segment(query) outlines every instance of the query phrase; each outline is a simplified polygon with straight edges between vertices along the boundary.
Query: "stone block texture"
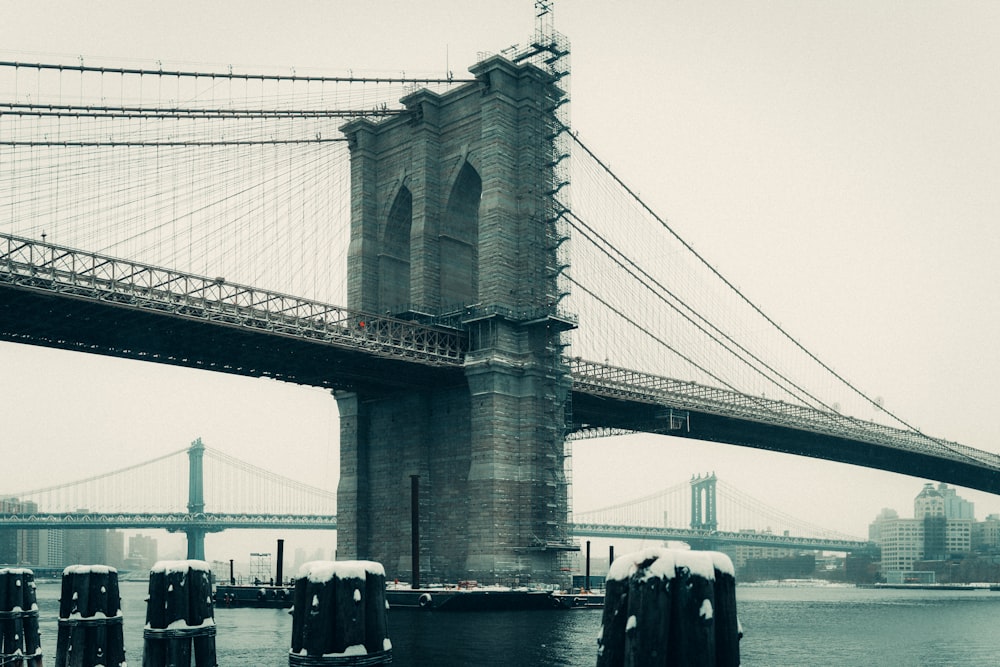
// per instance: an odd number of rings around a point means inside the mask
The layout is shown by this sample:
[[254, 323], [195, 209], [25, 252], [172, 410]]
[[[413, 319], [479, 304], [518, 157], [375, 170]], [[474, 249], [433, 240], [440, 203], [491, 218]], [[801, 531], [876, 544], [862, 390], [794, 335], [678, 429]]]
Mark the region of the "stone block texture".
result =
[[494, 57], [471, 68], [477, 80], [441, 94], [422, 89], [401, 100], [412, 113], [377, 123], [360, 119], [344, 125], [352, 160], [352, 219], [348, 269], [348, 306], [366, 312], [427, 319], [463, 329], [469, 338], [463, 382], [429, 389], [341, 392], [341, 478], [338, 494], [338, 557], [382, 561], [390, 578], [411, 579], [410, 475], [420, 476], [420, 581], [426, 582], [474, 579], [486, 582], [562, 582], [569, 549], [567, 483], [564, 467], [564, 427], [570, 383], [561, 355], [564, 324], [553, 316], [556, 290], [554, 221], [547, 218], [553, 186], [552, 147], [554, 101], [559, 94], [544, 70]]

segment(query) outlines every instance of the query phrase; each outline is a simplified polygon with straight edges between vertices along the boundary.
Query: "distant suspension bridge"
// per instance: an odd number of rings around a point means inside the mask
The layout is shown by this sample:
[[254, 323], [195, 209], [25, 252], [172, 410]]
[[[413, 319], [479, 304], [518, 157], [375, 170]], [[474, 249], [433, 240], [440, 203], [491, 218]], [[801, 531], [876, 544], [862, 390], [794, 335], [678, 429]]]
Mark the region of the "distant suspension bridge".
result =
[[[139, 464], [69, 483], [4, 495], [13, 510], [0, 514], [0, 526], [28, 529], [131, 528], [161, 528], [173, 532], [185, 532], [188, 537], [188, 558], [205, 559], [204, 538], [206, 533], [230, 529], [336, 529], [336, 491], [318, 488], [279, 475], [207, 447], [198, 438], [191, 446]], [[187, 508], [179, 508], [179, 501], [187, 495]], [[187, 465], [177, 465], [185, 454], [188, 459]]]
[[[145, 462], [73, 482], [4, 495], [6, 506], [0, 516], [0, 528], [45, 529], [159, 528], [188, 534], [188, 557], [204, 559], [204, 535], [228, 529], [337, 529], [336, 492], [301, 483], [240, 460], [204, 445], [199, 438], [188, 447]], [[600, 509], [577, 513], [571, 531], [577, 536], [680, 541], [711, 548], [737, 544], [845, 551], [858, 551], [871, 546], [863, 540], [814, 525], [771, 507], [712, 475], [698, 475], [661, 491]], [[179, 508], [179, 500], [187, 495], [187, 508]], [[178, 465], [186, 454], [187, 465]]]

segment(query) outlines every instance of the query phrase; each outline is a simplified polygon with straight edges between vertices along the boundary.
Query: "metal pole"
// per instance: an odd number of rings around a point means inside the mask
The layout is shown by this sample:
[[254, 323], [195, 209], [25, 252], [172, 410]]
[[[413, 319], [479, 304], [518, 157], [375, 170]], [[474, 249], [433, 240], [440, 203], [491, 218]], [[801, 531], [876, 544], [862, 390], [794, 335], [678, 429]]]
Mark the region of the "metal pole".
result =
[[[188, 512], [192, 515], [204, 514], [203, 465], [203, 455], [205, 447], [200, 438], [191, 443], [188, 451], [189, 459], [189, 489]], [[205, 530], [200, 528], [191, 527], [185, 530], [187, 538], [187, 559], [205, 560], [204, 546]]]
[[412, 589], [418, 589], [420, 584], [419, 541], [419, 475], [411, 475], [411, 539]]
[[277, 555], [276, 578], [276, 586], [283, 586], [283, 565], [284, 539], [277, 539]]

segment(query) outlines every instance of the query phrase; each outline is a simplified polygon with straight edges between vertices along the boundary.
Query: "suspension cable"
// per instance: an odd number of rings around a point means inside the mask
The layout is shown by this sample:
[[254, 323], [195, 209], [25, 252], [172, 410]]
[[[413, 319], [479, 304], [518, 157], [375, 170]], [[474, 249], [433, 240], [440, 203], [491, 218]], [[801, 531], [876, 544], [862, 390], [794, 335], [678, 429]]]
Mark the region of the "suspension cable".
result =
[[118, 68], [78, 65], [0, 61], [0, 67], [6, 67], [30, 69], [87, 72], [106, 74], [150, 76], [181, 77], [215, 79], [310, 82], [393, 84], [456, 84], [477, 82], [476, 78], [432, 77], [364, 77], [346, 76], [290, 75], [257, 73], [221, 72], [203, 72], [172, 70], [131, 68]]
[[777, 331], [811, 359], [870, 405], [894, 419], [912, 432], [940, 445], [950, 449], [946, 442], [924, 433], [868, 396], [853, 384], [817, 357], [758, 307], [687, 242], [681, 237], [658, 215], [593, 152], [579, 137], [578, 133], [563, 124], [562, 128], [568, 132], [576, 144], [586, 152], [619, 186], [689, 252], [727, 287]]

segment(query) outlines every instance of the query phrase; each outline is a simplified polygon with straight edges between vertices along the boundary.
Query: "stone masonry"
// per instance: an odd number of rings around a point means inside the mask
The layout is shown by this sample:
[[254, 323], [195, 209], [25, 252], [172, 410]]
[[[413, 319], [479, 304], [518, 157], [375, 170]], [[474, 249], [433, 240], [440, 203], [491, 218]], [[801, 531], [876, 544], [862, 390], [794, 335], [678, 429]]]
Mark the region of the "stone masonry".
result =
[[469, 344], [463, 383], [403, 392], [342, 392], [337, 395], [341, 416], [341, 478], [338, 493], [338, 557], [382, 561], [389, 576], [411, 581], [410, 477], [420, 477], [420, 581], [425, 582], [475, 579], [484, 582], [562, 582], [569, 552], [567, 482], [564, 470], [564, 427], [570, 383], [562, 358], [561, 336], [572, 324], [556, 315], [557, 236], [552, 212], [554, 107], [561, 93], [544, 70], [493, 56], [470, 69], [477, 80], [441, 94], [422, 89], [401, 100], [411, 113], [376, 123], [362, 118], [343, 126], [351, 148], [352, 220], [348, 270], [348, 306], [363, 311], [431, 321], [465, 330]]

